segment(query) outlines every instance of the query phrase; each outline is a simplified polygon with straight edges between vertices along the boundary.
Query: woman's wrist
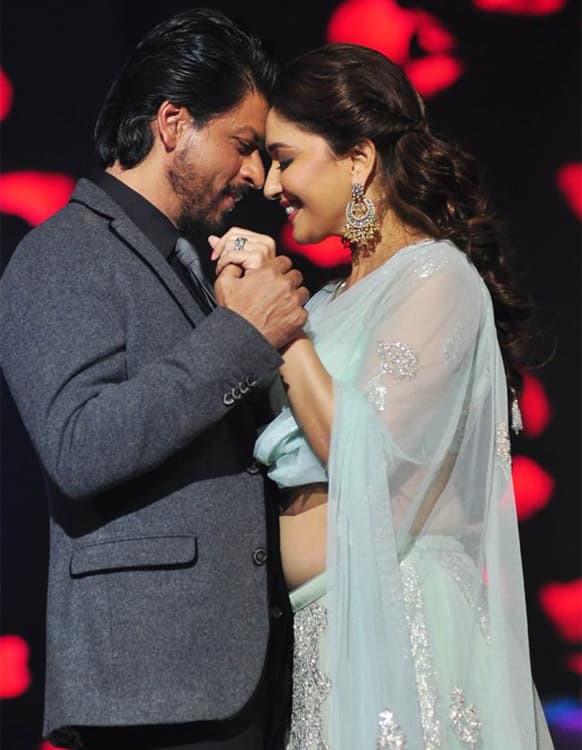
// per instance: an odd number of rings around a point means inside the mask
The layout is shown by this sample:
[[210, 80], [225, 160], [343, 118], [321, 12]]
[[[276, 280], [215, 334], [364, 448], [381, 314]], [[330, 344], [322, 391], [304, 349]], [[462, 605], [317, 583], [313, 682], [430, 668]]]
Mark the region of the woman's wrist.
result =
[[[280, 349], [280, 352], [283, 357], [290, 351], [290, 349], [300, 341], [309, 340], [307, 335], [302, 329], [295, 338], [288, 342], [285, 346]], [[297, 346], [294, 347], [297, 348]]]

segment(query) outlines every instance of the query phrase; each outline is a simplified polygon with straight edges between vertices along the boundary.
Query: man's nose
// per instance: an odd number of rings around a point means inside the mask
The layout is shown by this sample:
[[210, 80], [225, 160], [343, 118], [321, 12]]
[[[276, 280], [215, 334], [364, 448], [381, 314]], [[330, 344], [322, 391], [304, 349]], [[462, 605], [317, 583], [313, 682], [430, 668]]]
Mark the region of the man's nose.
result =
[[265, 178], [265, 172], [262, 160], [259, 151], [255, 150], [245, 158], [241, 171], [242, 176], [246, 182], [251, 184], [255, 189], [259, 189], [263, 186]]

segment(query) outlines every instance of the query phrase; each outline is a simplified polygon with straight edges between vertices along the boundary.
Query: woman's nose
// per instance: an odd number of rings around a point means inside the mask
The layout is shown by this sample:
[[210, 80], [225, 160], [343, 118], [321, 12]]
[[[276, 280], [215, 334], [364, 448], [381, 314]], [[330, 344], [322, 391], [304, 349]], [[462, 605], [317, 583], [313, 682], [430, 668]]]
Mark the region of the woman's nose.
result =
[[279, 175], [279, 171], [275, 166], [273, 162], [268, 171], [263, 191], [264, 196], [268, 199], [271, 200], [277, 199], [281, 194], [282, 190]]

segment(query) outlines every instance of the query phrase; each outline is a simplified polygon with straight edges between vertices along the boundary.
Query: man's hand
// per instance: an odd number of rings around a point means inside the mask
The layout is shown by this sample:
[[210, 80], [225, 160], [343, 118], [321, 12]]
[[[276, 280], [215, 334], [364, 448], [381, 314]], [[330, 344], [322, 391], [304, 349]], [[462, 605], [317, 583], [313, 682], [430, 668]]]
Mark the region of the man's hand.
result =
[[220, 274], [215, 284], [215, 292], [218, 304], [231, 309], [257, 328], [274, 347], [279, 349], [297, 336], [301, 331], [307, 319], [307, 314], [303, 307], [309, 296], [307, 289], [301, 285], [303, 280], [301, 273], [292, 267], [291, 260], [285, 256], [278, 256], [264, 262], [260, 268], [247, 271], [243, 277], [243, 269], [233, 264], [228, 264]]

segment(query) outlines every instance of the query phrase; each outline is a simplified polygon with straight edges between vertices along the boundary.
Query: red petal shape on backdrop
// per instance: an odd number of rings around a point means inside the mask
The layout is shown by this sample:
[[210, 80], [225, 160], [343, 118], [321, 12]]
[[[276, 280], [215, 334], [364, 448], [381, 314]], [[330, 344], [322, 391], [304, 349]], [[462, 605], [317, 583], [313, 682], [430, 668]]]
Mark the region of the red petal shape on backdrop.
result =
[[539, 597], [543, 610], [556, 627], [565, 640], [572, 643], [582, 642], [582, 578], [570, 582], [562, 583], [555, 582], [547, 584], [540, 589]]
[[424, 52], [431, 53], [442, 53], [452, 51], [455, 45], [455, 39], [451, 32], [435, 17], [426, 11], [418, 10], [413, 11], [416, 18], [417, 26], [416, 32], [419, 45]]
[[14, 698], [20, 696], [27, 691], [31, 683], [31, 677], [28, 666], [29, 648], [25, 640], [17, 635], [2, 635], [0, 639], [0, 699]]
[[406, 67], [406, 72], [416, 89], [426, 97], [430, 97], [451, 86], [460, 76], [463, 70], [462, 65], [457, 59], [448, 55], [440, 54], [411, 61]]
[[67, 203], [75, 183], [71, 177], [64, 175], [29, 171], [0, 174], [0, 212], [15, 215], [35, 226], [48, 218]]
[[522, 393], [519, 400], [520, 408], [522, 413], [524, 434], [530, 438], [538, 437], [546, 428], [551, 418], [551, 407], [543, 385], [539, 379], [528, 373], [524, 373], [524, 384]]
[[554, 490], [555, 484], [554, 478], [532, 459], [518, 454], [513, 460], [512, 473], [518, 518], [521, 522], [526, 520], [546, 506], [550, 500]]
[[569, 670], [575, 673], [582, 675], [582, 654], [576, 653], [568, 656], [566, 660], [566, 664]]
[[[327, 37], [328, 41], [360, 44], [377, 50], [402, 66], [414, 85], [422, 95], [431, 96], [448, 87], [459, 77], [462, 71], [462, 63], [449, 55], [455, 45], [455, 38], [438, 19], [425, 11], [403, 9], [393, 0], [346, 0], [334, 12], [328, 25]], [[413, 59], [409, 53], [414, 35], [421, 50], [428, 54], [424, 57]]]
[[569, 206], [578, 218], [582, 219], [582, 164], [572, 162], [561, 167], [558, 171], [556, 178], [557, 184]]
[[351, 263], [351, 256], [350, 252], [342, 243], [340, 237], [330, 237], [319, 243], [313, 244], [300, 244], [296, 242], [293, 236], [293, 229], [291, 224], [288, 222], [282, 226], [280, 237], [281, 242], [287, 251], [305, 256], [309, 260], [316, 265], [325, 268], [336, 266], [345, 263]]
[[2, 68], [0, 68], [0, 121], [6, 118], [11, 108], [13, 96], [13, 88], [9, 79]]
[[479, 9], [490, 12], [503, 13], [518, 15], [540, 16], [547, 15], [559, 12], [566, 6], [567, 0], [473, 0], [474, 5]]
[[398, 64], [404, 64], [408, 58], [411, 39], [416, 30], [417, 20], [414, 13], [399, 7], [394, 0], [347, 0], [335, 10], [328, 25], [327, 38], [329, 42], [341, 42], [365, 45], [385, 54]]

